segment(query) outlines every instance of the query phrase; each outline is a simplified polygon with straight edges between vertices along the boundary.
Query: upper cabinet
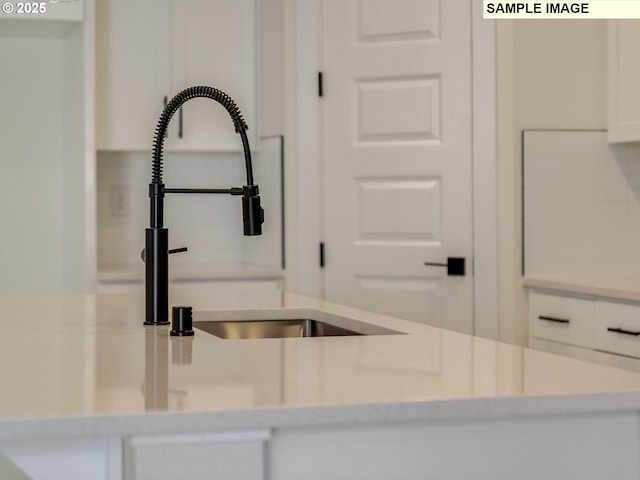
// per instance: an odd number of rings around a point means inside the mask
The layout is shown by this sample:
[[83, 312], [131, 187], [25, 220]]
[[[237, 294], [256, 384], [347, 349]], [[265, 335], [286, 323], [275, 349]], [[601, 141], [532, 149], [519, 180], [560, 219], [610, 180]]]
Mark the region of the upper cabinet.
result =
[[170, 52], [169, 47], [170, 25], [170, 2], [166, 0], [97, 0], [96, 13], [96, 99], [97, 149], [147, 150], [151, 148], [155, 123], [163, 107], [163, 98], [170, 94]]
[[[196, 85], [208, 85], [222, 90], [235, 100], [249, 126], [255, 144], [257, 127], [256, 122], [256, 0], [97, 0], [97, 149], [135, 151], [151, 149], [157, 121], [166, 102], [182, 89]], [[165, 143], [165, 149], [176, 151], [232, 151], [241, 149], [241, 142], [225, 109], [208, 99], [199, 98], [188, 101], [172, 119]]]
[[640, 62], [637, 51], [640, 44], [640, 20], [610, 20], [608, 24], [608, 137], [610, 142], [627, 142], [640, 141]]

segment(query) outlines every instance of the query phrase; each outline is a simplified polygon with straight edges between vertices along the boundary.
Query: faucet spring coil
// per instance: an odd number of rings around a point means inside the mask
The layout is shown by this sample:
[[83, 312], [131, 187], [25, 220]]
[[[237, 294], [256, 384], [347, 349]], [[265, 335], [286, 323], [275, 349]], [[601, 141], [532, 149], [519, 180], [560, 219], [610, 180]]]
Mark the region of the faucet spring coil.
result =
[[158, 121], [155, 132], [153, 150], [152, 183], [158, 184], [162, 183], [163, 155], [163, 147], [166, 130], [170, 121], [173, 116], [185, 102], [193, 98], [200, 97], [204, 97], [212, 99], [223, 105], [230, 115], [234, 124], [235, 132], [242, 134], [248, 129], [248, 127], [236, 103], [227, 94], [220, 90], [209, 86], [194, 86], [183, 90], [174, 96], [166, 105]]

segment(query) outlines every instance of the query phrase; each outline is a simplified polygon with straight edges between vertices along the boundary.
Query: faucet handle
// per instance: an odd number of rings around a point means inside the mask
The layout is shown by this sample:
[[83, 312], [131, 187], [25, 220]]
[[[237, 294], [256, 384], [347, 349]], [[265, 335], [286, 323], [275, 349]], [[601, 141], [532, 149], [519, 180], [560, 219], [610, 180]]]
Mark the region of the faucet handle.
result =
[[[188, 247], [179, 247], [181, 248], [171, 249], [168, 250], [168, 254], [178, 253], [188, 251]], [[146, 249], [142, 248], [140, 256], [143, 262], [146, 262]]]

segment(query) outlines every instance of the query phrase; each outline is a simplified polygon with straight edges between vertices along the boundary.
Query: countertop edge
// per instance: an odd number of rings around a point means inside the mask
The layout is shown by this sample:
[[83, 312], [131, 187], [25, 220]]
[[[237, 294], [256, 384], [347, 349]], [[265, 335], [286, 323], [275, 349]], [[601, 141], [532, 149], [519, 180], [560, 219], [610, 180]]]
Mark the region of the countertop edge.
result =
[[588, 278], [586, 279], [576, 279], [571, 277], [555, 276], [524, 276], [522, 284], [526, 287], [559, 291], [572, 294], [583, 295], [597, 297], [603, 297], [620, 300], [635, 301], [640, 301], [640, 288], [635, 288], [635, 283], [636, 279], [628, 280], [631, 277], [619, 276], [621, 277], [602, 276], [600, 281]]
[[640, 411], [640, 392], [614, 392], [584, 393], [561, 395], [534, 395], [525, 397], [467, 398], [407, 402], [274, 408], [210, 412], [150, 412], [131, 414], [1, 420], [0, 425], [0, 442], [7, 442], [60, 439], [125, 437], [143, 435], [173, 435], [254, 430], [268, 430], [325, 427], [344, 427], [461, 420], [477, 420], [522, 417], [614, 413]]

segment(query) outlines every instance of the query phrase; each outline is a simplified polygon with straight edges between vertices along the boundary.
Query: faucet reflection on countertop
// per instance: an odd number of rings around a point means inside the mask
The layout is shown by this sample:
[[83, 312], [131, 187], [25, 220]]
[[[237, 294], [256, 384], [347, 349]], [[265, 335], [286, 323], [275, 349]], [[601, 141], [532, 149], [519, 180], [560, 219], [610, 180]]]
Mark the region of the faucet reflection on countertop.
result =
[[193, 346], [193, 337], [175, 337], [168, 335], [167, 329], [157, 328], [145, 329], [145, 361], [144, 380], [142, 386], [142, 392], [145, 404], [145, 411], [164, 411], [170, 408], [170, 402], [175, 407], [183, 404], [188, 394], [187, 390], [170, 388], [169, 367], [169, 343], [171, 347], [171, 365], [178, 366], [188, 366], [192, 364]]
[[[204, 86], [194, 86], [181, 91], [166, 105], [159, 119], [156, 129], [153, 148], [152, 180], [149, 186], [150, 208], [150, 226], [145, 233], [145, 247], [143, 251], [143, 259], [145, 263], [145, 325], [165, 325], [169, 323], [168, 314], [168, 254], [186, 251], [186, 247], [170, 250], [168, 244], [168, 229], [163, 226], [163, 213], [164, 195], [168, 193], [209, 194], [225, 194], [242, 196], [244, 235], [261, 235], [264, 212], [260, 205], [259, 187], [254, 184], [251, 155], [248, 139], [246, 134], [247, 126], [239, 109], [233, 100], [225, 93], [212, 87]], [[210, 98], [222, 104], [230, 115], [236, 131], [241, 137], [244, 153], [247, 183], [242, 187], [220, 188], [166, 188], [162, 176], [164, 139], [170, 120], [185, 102], [196, 97]]]

